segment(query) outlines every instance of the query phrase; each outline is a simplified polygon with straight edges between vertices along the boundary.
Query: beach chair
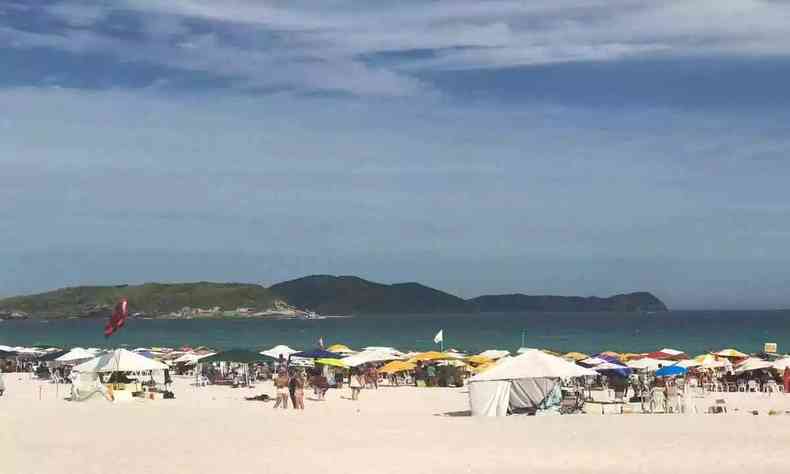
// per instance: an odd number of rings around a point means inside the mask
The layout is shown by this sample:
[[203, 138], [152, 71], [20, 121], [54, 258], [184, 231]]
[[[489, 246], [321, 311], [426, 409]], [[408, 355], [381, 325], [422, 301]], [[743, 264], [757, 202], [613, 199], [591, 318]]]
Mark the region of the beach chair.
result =
[[758, 385], [756, 381], [754, 380], [749, 380], [747, 384], [747, 391], [750, 392], [757, 392], [758, 390]]
[[559, 409], [561, 414], [571, 414], [580, 413], [582, 409], [583, 402], [577, 394], [573, 393], [566, 393], [561, 400]]
[[713, 405], [709, 409], [709, 413], [714, 414], [727, 414], [727, 404], [726, 400], [722, 399], [717, 399]]

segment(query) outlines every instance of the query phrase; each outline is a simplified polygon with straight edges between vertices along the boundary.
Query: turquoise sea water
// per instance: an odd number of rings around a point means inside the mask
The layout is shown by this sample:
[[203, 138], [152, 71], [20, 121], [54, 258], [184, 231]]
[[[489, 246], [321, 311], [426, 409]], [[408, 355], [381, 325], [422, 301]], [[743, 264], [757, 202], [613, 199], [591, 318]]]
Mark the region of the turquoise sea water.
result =
[[522, 331], [526, 332], [526, 346], [566, 351], [598, 352], [604, 350], [627, 351], [649, 351], [669, 347], [695, 353], [729, 347], [751, 352], [761, 350], [764, 342], [777, 342], [782, 352], [790, 352], [790, 311], [678, 311], [651, 314], [589, 313], [512, 313], [502, 314], [363, 317], [306, 321], [300, 320], [129, 320], [120, 333], [107, 340], [102, 335], [104, 320], [28, 321], [0, 321], [0, 344], [10, 345], [95, 346], [161, 346], [204, 345], [222, 349], [238, 347], [256, 349], [283, 343], [295, 348], [312, 348], [320, 336], [329, 344], [340, 342], [356, 348], [373, 345], [393, 346], [402, 349], [434, 349], [433, 338], [438, 329], [444, 329], [445, 347], [456, 347], [470, 352], [493, 348], [516, 350], [521, 344]]

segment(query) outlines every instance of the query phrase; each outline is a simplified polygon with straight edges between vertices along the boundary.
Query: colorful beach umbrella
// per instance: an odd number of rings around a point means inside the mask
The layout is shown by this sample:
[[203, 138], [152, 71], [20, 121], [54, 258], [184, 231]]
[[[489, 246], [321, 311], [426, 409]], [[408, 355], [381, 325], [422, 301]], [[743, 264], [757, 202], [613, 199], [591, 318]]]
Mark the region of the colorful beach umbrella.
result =
[[341, 368], [349, 368], [341, 359], [325, 358], [315, 359], [315, 363], [330, 366]]
[[429, 361], [448, 360], [456, 358], [445, 353], [434, 351], [429, 351], [427, 352], [417, 353], [409, 359], [409, 362], [415, 363], [420, 361], [425, 362]]
[[664, 367], [660, 369], [656, 372], [656, 377], [664, 377], [679, 376], [687, 374], [687, 369], [683, 367], [676, 365], [672, 365], [670, 366]]
[[388, 363], [378, 370], [380, 372], [390, 374], [406, 371], [414, 370], [417, 366], [413, 363], [404, 361], [397, 361], [397, 360]]
[[728, 348], [715, 353], [713, 354], [721, 357], [734, 358], [745, 358], [749, 356], [744, 353], [732, 348]]
[[352, 354], [356, 351], [354, 351], [347, 346], [343, 344], [333, 344], [327, 349], [330, 353], [331, 352], [342, 354]]
[[493, 361], [492, 359], [478, 355], [474, 355], [472, 356], [466, 357], [466, 361], [471, 364], [479, 365], [492, 363]]
[[568, 359], [574, 361], [580, 361], [586, 359], [588, 359], [590, 356], [586, 354], [578, 352], [568, 352], [562, 356], [563, 358]]

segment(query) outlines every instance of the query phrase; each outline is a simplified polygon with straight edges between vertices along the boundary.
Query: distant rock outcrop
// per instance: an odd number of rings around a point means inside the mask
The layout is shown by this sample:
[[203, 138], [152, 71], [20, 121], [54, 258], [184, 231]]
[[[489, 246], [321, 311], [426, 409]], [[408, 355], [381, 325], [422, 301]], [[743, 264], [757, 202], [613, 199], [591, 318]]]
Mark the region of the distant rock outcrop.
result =
[[560, 312], [625, 312], [648, 311], [667, 311], [666, 305], [660, 300], [649, 292], [634, 292], [636, 293], [620, 294], [605, 298], [596, 297], [556, 296], [531, 296], [523, 294], [491, 295], [481, 296], [468, 301], [474, 304], [478, 311], [485, 312], [545, 311]]

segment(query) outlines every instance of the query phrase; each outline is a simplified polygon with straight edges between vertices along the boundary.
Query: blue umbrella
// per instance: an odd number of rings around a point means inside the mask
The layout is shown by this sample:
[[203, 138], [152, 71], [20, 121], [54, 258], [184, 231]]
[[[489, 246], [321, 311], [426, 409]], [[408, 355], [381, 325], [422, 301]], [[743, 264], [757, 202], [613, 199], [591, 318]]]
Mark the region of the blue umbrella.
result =
[[684, 375], [687, 373], [687, 369], [676, 365], [672, 365], [670, 366], [664, 367], [660, 369], [656, 372], [656, 377], [666, 377]]

